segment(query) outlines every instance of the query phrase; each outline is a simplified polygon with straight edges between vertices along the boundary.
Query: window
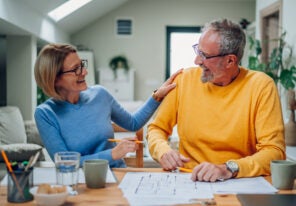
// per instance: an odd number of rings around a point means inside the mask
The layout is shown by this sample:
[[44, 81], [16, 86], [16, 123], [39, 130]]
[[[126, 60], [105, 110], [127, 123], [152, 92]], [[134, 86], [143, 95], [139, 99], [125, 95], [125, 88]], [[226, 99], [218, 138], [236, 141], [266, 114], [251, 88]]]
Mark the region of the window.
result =
[[63, 4], [53, 10], [48, 13], [48, 17], [49, 15], [53, 20], [57, 22], [64, 18], [73, 12], [77, 10], [88, 3], [92, 1], [93, 0], [70, 0], [68, 1], [67, 1]]
[[192, 45], [198, 42], [199, 36], [201, 35], [200, 31], [200, 27], [167, 27], [167, 40], [166, 69], [166, 79], [173, 73], [179, 69], [182, 68], [186, 68], [192, 66], [194, 66], [194, 63], [195, 55], [192, 48]]

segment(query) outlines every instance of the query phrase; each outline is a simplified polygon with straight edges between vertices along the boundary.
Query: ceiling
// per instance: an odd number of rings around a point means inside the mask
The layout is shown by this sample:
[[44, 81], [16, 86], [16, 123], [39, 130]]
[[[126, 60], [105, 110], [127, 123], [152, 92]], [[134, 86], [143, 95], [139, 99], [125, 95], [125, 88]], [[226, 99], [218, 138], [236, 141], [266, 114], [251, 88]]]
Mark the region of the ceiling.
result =
[[[117, 8], [127, 2], [129, 0], [94, 0], [89, 3], [78, 10], [74, 12], [57, 23], [56, 25], [70, 35], [80, 30], [97, 19], [105, 15], [109, 12]], [[28, 6], [33, 10], [46, 17], [48, 12], [62, 4], [68, 0], [22, 0], [17, 3], [26, 4]], [[0, 19], [0, 34], [4, 35], [11, 34], [27, 34], [29, 33], [9, 23]]]

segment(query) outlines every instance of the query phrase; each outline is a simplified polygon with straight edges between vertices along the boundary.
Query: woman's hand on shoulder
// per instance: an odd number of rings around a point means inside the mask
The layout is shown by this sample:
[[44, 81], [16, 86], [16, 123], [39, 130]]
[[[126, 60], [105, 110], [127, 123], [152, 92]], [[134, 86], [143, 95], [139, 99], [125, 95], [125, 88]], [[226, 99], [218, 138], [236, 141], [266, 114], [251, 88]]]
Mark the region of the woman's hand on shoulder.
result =
[[163, 99], [170, 91], [176, 87], [176, 83], [174, 81], [177, 76], [181, 73], [183, 72], [183, 68], [181, 69], [180, 69], [170, 76], [158, 89], [154, 91], [152, 96], [155, 100], [159, 102], [163, 100]]

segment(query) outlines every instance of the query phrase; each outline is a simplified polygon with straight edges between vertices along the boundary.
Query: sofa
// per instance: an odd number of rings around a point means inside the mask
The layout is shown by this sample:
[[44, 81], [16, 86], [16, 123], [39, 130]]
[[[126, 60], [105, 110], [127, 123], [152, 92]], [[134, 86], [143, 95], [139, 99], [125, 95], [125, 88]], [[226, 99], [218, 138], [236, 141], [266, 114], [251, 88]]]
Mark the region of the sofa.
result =
[[[0, 151], [4, 150], [10, 162], [19, 162], [28, 161], [32, 155], [35, 155], [39, 150], [41, 155], [39, 155], [38, 161], [51, 161], [49, 156], [41, 141], [39, 134], [34, 121], [24, 121], [21, 113], [18, 107], [14, 106], [2, 106], [0, 109]], [[0, 180], [5, 176], [6, 172], [6, 166], [4, 161], [2, 155], [0, 155]]]
[[[40, 165], [52, 166], [53, 162], [50, 157], [43, 144], [39, 135], [36, 125], [34, 121], [24, 121], [21, 113], [19, 108], [15, 106], [5, 106], [0, 108], [0, 151], [3, 150], [7, 153], [8, 158], [11, 162], [15, 161], [19, 162], [28, 161], [32, 155], [36, 154], [40, 150], [41, 154], [38, 160]], [[159, 164], [152, 159], [149, 153], [148, 149], [145, 143], [144, 152], [144, 167], [159, 167]], [[122, 104], [129, 112], [133, 112], [143, 104], [143, 102], [123, 102]], [[6, 166], [1, 154], [0, 157], [0, 180], [5, 176], [6, 172]], [[125, 133], [118, 132], [114, 134], [116, 138], [122, 138], [128, 136], [130, 136]], [[144, 135], [146, 135], [146, 125], [143, 127], [144, 131]]]

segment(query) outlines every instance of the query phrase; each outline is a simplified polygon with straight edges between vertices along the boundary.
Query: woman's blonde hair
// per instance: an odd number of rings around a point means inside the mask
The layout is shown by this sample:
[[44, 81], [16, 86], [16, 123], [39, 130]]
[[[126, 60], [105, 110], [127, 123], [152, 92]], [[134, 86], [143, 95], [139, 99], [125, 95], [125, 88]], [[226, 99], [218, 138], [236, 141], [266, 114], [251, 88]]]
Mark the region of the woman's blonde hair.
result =
[[55, 87], [55, 82], [57, 77], [62, 70], [63, 65], [64, 61], [68, 54], [72, 53], [77, 52], [76, 48], [69, 44], [49, 44], [44, 46], [40, 52], [35, 63], [34, 71], [35, 79], [37, 84], [43, 91], [47, 96], [52, 97], [59, 100], [63, 100], [62, 96], [58, 92]]

